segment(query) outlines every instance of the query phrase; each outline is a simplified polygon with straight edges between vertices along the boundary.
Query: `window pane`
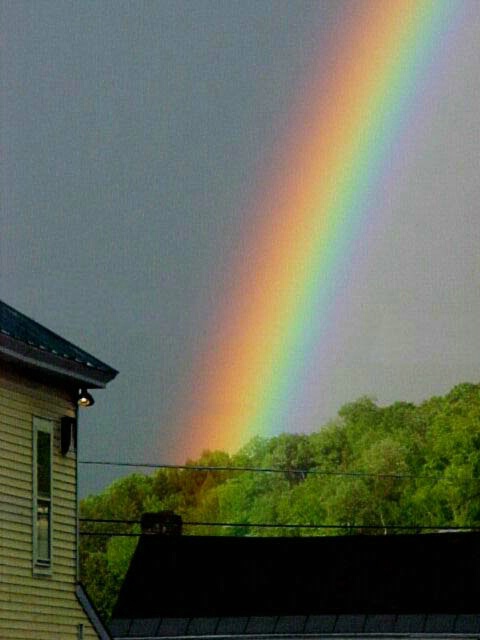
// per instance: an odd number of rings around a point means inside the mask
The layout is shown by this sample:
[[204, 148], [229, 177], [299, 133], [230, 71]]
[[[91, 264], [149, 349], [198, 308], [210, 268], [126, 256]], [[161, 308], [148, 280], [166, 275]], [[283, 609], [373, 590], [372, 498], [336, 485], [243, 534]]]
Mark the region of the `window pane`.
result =
[[50, 561], [50, 504], [46, 501], [39, 500], [37, 508], [37, 559], [41, 561]]
[[51, 445], [50, 447], [51, 436], [49, 433], [42, 431], [38, 431], [37, 436], [37, 474], [38, 484], [37, 488], [39, 496], [50, 497], [50, 489]]

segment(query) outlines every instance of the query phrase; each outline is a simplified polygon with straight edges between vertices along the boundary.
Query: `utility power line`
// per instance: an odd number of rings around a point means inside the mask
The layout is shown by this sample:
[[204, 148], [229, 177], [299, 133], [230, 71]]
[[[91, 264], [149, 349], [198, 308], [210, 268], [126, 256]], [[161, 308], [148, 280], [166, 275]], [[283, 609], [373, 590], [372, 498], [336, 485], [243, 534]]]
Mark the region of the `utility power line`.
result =
[[[413, 474], [391, 473], [380, 473], [353, 471], [325, 471], [317, 469], [308, 469], [268, 467], [240, 466], [233, 467], [227, 466], [189, 465], [183, 465], [160, 463], [136, 463], [93, 460], [78, 460], [79, 464], [88, 465], [95, 465], [139, 468], [170, 469], [190, 471], [235, 472], [244, 472], [280, 474], [291, 474], [303, 476], [312, 475], [357, 478], [411, 479], [440, 480], [454, 481], [454, 479], [441, 475]], [[480, 477], [463, 478], [462, 480], [479, 481]]]
[[[354, 530], [358, 529], [367, 530], [406, 530], [424, 531], [431, 530], [454, 531], [471, 531], [480, 530], [480, 526], [425, 525], [400, 525], [380, 524], [374, 525], [316, 524], [284, 523], [221, 522], [183, 521], [183, 526], [233, 527], [299, 529], [331, 529]], [[140, 520], [105, 519], [99, 518], [85, 518], [81, 517], [79, 522], [109, 524], [140, 524]], [[123, 533], [119, 532], [79, 532], [83, 535], [126, 536], [139, 536], [142, 534], [127, 532]]]

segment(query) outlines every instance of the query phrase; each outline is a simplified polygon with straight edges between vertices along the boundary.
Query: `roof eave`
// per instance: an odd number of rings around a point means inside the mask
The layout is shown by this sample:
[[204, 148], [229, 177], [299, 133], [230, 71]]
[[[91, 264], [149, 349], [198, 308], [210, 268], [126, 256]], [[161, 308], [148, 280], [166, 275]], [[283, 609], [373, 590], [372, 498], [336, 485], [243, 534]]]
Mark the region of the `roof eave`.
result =
[[104, 388], [109, 382], [115, 378], [118, 372], [110, 367], [104, 371], [73, 360], [68, 360], [44, 350], [28, 345], [9, 336], [0, 334], [0, 355], [11, 362], [38, 369], [66, 378], [80, 386], [91, 388]]

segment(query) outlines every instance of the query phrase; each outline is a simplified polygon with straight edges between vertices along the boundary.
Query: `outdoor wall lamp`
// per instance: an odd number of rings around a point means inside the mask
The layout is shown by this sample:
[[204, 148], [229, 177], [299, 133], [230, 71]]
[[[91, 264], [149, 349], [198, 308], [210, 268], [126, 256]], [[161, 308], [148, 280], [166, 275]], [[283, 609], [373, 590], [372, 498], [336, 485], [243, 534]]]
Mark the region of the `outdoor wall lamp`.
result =
[[93, 405], [95, 401], [94, 400], [93, 396], [85, 389], [80, 389], [78, 395], [77, 404], [81, 407], [88, 407]]

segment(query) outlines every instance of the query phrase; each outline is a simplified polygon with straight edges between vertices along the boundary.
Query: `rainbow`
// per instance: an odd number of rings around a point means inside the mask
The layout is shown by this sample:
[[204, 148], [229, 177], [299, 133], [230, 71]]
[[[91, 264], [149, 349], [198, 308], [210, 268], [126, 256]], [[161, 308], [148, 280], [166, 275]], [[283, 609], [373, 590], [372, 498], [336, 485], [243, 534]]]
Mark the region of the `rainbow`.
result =
[[322, 64], [316, 66], [281, 144], [261, 193], [257, 195], [251, 224], [243, 240], [244, 251], [233, 270], [237, 277], [199, 359], [192, 369], [192, 398], [187, 398], [178, 423], [185, 451], [197, 456], [202, 449], [235, 451], [253, 436], [278, 434], [283, 415], [299, 393], [303, 372], [318, 342], [325, 336], [339, 292], [337, 275], [351, 253], [354, 242], [368, 218], [371, 206], [391, 172], [396, 149], [414, 114], [416, 101], [426, 86], [439, 51], [458, 22], [464, 3], [440, 0], [367, 0], [349, 5], [346, 20], [329, 40], [329, 52], [322, 51]]

